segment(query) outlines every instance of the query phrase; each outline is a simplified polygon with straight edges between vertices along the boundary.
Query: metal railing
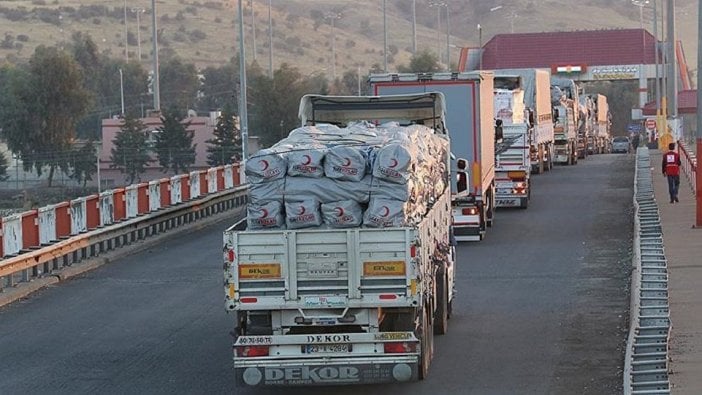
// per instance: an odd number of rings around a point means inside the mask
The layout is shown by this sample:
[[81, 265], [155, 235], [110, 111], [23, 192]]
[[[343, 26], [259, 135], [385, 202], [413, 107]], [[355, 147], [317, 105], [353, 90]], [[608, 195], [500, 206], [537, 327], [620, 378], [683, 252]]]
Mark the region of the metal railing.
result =
[[658, 206], [654, 195], [649, 152], [646, 147], [637, 149], [634, 197], [635, 214], [634, 223], [634, 238], [630, 329], [626, 351], [624, 375], [624, 394], [670, 394], [670, 385], [668, 373], [668, 347], [671, 325], [668, 294], [668, 273]]
[[247, 203], [247, 186], [240, 186], [235, 188], [211, 194], [204, 197], [140, 217], [130, 219], [108, 227], [96, 229], [39, 249], [0, 261], [0, 292], [5, 287], [12, 287], [44, 276], [56, 274], [63, 268], [86, 259], [97, 257], [103, 253], [127, 246], [173, 229], [225, 211], [234, 210], [244, 210]]
[[683, 173], [684, 173], [692, 190], [693, 197], [696, 193], [696, 181], [697, 163], [697, 159], [695, 153], [687, 147], [683, 141], [679, 141], [678, 145], [680, 153]]

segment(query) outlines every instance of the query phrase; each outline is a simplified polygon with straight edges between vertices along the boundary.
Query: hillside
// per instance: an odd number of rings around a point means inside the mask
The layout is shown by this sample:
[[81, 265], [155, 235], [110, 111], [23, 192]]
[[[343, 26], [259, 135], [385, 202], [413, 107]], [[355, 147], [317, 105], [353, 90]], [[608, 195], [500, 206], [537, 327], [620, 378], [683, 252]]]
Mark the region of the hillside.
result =
[[[300, 68], [304, 74], [324, 73], [331, 77], [332, 71], [331, 30], [330, 19], [334, 18], [336, 35], [337, 77], [345, 70], [368, 69], [374, 64], [383, 64], [383, 35], [382, 2], [377, 0], [272, 0], [274, 66], [287, 62]], [[457, 59], [458, 47], [479, 45], [476, 24], [481, 23], [483, 44], [497, 33], [639, 27], [639, 9], [625, 1], [606, 0], [556, 1], [533, 0], [477, 1], [444, 0], [449, 6], [451, 18], [452, 63]], [[102, 50], [116, 57], [124, 57], [125, 38], [124, 9], [120, 3], [101, 0], [0, 0], [0, 20], [4, 35], [0, 44], [0, 58], [10, 62], [20, 62], [28, 59], [39, 44], [53, 45], [68, 41], [74, 31], [88, 32]], [[222, 64], [234, 56], [237, 48], [236, 1], [157, 0], [161, 54], [174, 53], [200, 67]], [[389, 70], [395, 70], [399, 64], [407, 63], [411, 53], [411, 0], [387, 0]], [[147, 0], [129, 0], [127, 4], [127, 24], [130, 59], [136, 59], [141, 41], [142, 63], [147, 66], [151, 55], [151, 2]], [[437, 32], [437, 7], [430, 7], [430, 0], [417, 0], [418, 49], [445, 50], [445, 16], [442, 8], [441, 33]], [[689, 63], [694, 65], [697, 48], [696, 35], [696, 2], [689, 0], [677, 0], [678, 31], [684, 45]], [[268, 66], [268, 0], [253, 0], [257, 62], [264, 68]], [[246, 16], [247, 56], [252, 59], [252, 19], [247, 6]], [[645, 27], [651, 31], [652, 9], [644, 8]], [[140, 18], [137, 32], [137, 13], [141, 9]]]

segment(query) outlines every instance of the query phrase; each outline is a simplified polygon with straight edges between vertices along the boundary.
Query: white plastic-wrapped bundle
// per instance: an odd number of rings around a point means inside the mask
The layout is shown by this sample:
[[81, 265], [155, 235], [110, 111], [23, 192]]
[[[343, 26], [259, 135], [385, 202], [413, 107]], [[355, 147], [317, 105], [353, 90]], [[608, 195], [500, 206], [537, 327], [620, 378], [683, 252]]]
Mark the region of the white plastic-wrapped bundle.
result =
[[286, 200], [297, 201], [310, 198], [314, 198], [322, 203], [329, 203], [344, 200], [352, 200], [361, 203], [368, 203], [371, 177], [367, 177], [359, 182], [339, 180], [327, 178], [320, 178], [286, 177], [284, 189], [283, 193]]
[[250, 183], [248, 189], [250, 202], [256, 204], [260, 204], [271, 201], [276, 201], [282, 204], [284, 199], [284, 188], [286, 179], [277, 179], [272, 181], [257, 183]]
[[263, 229], [270, 229], [281, 228], [286, 224], [283, 216], [281, 203], [275, 201], [271, 201], [261, 205], [257, 204], [249, 204], [247, 207], [247, 227], [252, 230]]
[[280, 152], [283, 148], [283, 147], [260, 150], [252, 157], [246, 161], [245, 169], [245, 173], [247, 177], [247, 181], [252, 184], [266, 182], [284, 178], [286, 174], [287, 166], [286, 160]]
[[322, 220], [319, 202], [315, 199], [308, 199], [300, 201], [285, 201], [285, 214], [287, 227], [290, 229], [298, 229], [310, 227], [319, 226], [322, 224]]
[[351, 200], [344, 200], [342, 201], [327, 203], [320, 205], [324, 223], [334, 228], [342, 228], [357, 227], [361, 225], [363, 217], [363, 209], [358, 202]]
[[408, 208], [408, 203], [398, 200], [378, 198], [371, 198], [367, 209], [363, 218], [363, 222], [365, 226], [375, 228], [396, 227], [405, 226], [409, 222], [409, 218], [407, 214]]
[[360, 147], [343, 145], [337, 145], [330, 148], [326, 154], [324, 164], [324, 172], [326, 177], [334, 179], [352, 181], [360, 181], [365, 176], [367, 164], [367, 158], [365, 153]]
[[324, 176], [323, 160], [325, 155], [326, 148], [320, 145], [312, 145], [307, 149], [296, 149], [291, 151], [285, 155], [287, 160], [287, 175], [293, 177], [302, 177], [319, 178]]
[[415, 166], [412, 153], [410, 147], [404, 146], [400, 144], [389, 144], [377, 149], [373, 166], [373, 177], [400, 184], [406, 183], [414, 170]]

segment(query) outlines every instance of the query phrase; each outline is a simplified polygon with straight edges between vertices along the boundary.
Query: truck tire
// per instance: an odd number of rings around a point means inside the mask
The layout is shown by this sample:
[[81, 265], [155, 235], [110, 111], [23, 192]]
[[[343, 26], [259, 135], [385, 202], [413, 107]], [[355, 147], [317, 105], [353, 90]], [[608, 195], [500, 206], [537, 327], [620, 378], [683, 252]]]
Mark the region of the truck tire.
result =
[[439, 335], [443, 335], [447, 333], [448, 329], [449, 308], [448, 291], [448, 281], [444, 266], [437, 273], [437, 285], [436, 289], [437, 305], [434, 315], [434, 332]]
[[430, 309], [426, 306], [424, 307], [422, 315], [421, 327], [418, 329], [421, 331], [420, 342], [421, 353], [420, 354], [419, 375], [419, 379], [423, 380], [428, 377], [430, 367], [433, 354], [433, 324], [431, 318]]

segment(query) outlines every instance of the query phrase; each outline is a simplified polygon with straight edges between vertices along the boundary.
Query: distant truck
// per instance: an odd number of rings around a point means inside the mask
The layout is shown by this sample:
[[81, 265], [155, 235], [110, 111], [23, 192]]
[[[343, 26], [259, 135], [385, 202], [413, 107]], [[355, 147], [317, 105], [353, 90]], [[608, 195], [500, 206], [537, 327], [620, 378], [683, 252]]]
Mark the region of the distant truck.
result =
[[527, 119], [532, 131], [530, 146], [531, 167], [532, 173], [542, 173], [552, 168], [554, 153], [554, 133], [553, 116], [551, 103], [550, 72], [546, 70], [530, 69], [501, 69], [495, 71], [496, 75], [503, 76], [519, 76], [522, 85], [521, 89], [525, 91], [524, 102], [527, 114]]
[[554, 144], [555, 150], [554, 163], [568, 165], [573, 165], [577, 163], [578, 156], [577, 127], [579, 108], [578, 91], [574, 81], [570, 79], [561, 78], [551, 76], [551, 98], [553, 110], [554, 130]]
[[495, 204], [495, 125], [493, 105], [493, 72], [482, 72], [417, 74], [376, 74], [369, 77], [372, 92], [376, 95], [392, 95], [429, 92], [442, 92], [446, 101], [446, 120], [451, 138], [452, 164], [452, 173], [457, 174], [457, 182], [452, 182], [453, 204], [453, 230], [457, 241], [478, 241], [483, 239], [488, 227], [492, 226]]
[[579, 131], [579, 135], [584, 136], [584, 144], [586, 152], [586, 155], [592, 155], [598, 153], [597, 138], [597, 131], [598, 127], [597, 116], [597, 111], [595, 102], [590, 95], [582, 95], [579, 97], [581, 105], [581, 114], [582, 116]]
[[510, 75], [502, 75], [498, 72], [495, 77], [494, 103], [496, 122], [501, 123], [498, 127], [502, 132], [497, 141], [495, 155], [496, 159], [495, 174], [496, 185], [495, 192], [495, 201], [496, 207], [513, 207], [528, 208], [531, 192], [531, 168], [530, 149], [532, 134], [532, 130], [525, 117], [524, 92], [521, 88], [521, 77]]
[[[248, 386], [341, 385], [412, 381], [427, 377], [434, 350], [433, 335], [446, 333], [453, 300], [455, 256], [451, 234], [451, 195], [448, 187], [450, 172], [444, 171], [439, 195], [415, 225], [374, 228], [363, 226], [336, 228], [323, 226], [303, 229], [279, 228], [256, 230], [248, 229], [246, 219], [225, 230], [223, 250], [225, 309], [234, 316], [233, 362], [237, 383]], [[343, 97], [312, 95], [303, 97], [300, 107], [300, 117], [304, 126], [348, 125], [356, 121], [375, 122], [393, 121], [403, 125], [419, 124], [430, 127], [438, 137], [447, 140], [443, 96], [439, 92], [426, 94], [385, 97]], [[265, 211], [260, 218], [248, 218], [258, 225], [274, 218], [274, 213]], [[448, 171], [448, 151], [438, 160], [447, 162], [444, 167]], [[270, 175], [273, 164], [262, 163]]]
[[607, 98], [605, 95], [598, 94], [593, 96], [596, 112], [597, 125], [596, 132], [596, 149], [597, 153], [607, 153], [611, 152], [611, 116], [609, 109]]

